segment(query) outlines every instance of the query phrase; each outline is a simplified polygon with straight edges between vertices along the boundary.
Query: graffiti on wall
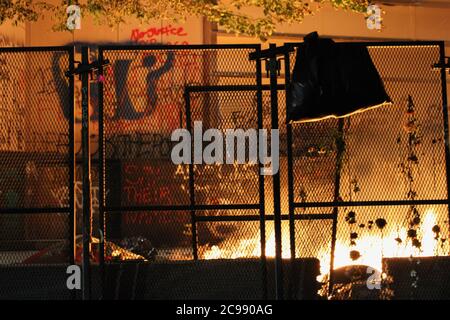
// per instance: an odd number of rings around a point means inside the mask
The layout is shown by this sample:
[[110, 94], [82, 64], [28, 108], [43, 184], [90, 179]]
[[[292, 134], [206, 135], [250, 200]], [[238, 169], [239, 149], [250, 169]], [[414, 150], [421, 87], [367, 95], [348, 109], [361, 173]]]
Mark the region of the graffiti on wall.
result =
[[[132, 51], [124, 55], [113, 52], [105, 52], [105, 57], [111, 60], [111, 67], [105, 71], [104, 94], [104, 118], [115, 123], [112, 134], [124, 134], [128, 132], [130, 127], [139, 128], [144, 131], [168, 135], [173, 129], [181, 127], [184, 109], [184, 88], [189, 85], [197, 85], [204, 82], [203, 62], [204, 58], [202, 54], [191, 50], [174, 51], [168, 50], [146, 51]], [[182, 27], [174, 27], [168, 26], [167, 29], [150, 28], [144, 32], [134, 30], [131, 37], [132, 41], [121, 43], [128, 45], [138, 43], [137, 38], [151, 36], [170, 34], [178, 36], [188, 36]], [[98, 86], [96, 82], [90, 82], [90, 116], [92, 132], [96, 132], [99, 116], [98, 93]], [[55, 82], [61, 84], [63, 75], [62, 56], [55, 55], [52, 62], [52, 74]], [[81, 103], [80, 84], [76, 78], [75, 87], [75, 121], [78, 125], [81, 121]], [[60, 101], [61, 111], [67, 120], [69, 116], [70, 106], [64, 103], [67, 98], [64, 90], [57, 90]], [[77, 49], [84, 45], [90, 46], [91, 60], [97, 59], [98, 44], [82, 43], [74, 43]], [[42, 84], [47, 82], [41, 79]]]
[[[59, 183], [50, 184], [49, 190], [51, 202], [53, 204], [57, 207], [68, 208], [70, 201], [70, 193], [68, 183], [60, 180]], [[82, 170], [81, 164], [76, 166], [76, 178], [74, 184], [74, 191], [75, 209], [77, 220], [77, 233], [81, 232], [83, 209], [83, 199]], [[91, 188], [91, 197], [94, 234], [96, 234], [99, 227], [99, 187], [98, 170], [94, 165], [91, 169], [91, 179], [92, 183]], [[105, 197], [109, 197], [110, 193], [110, 189], [105, 189]]]
[[[170, 137], [159, 133], [143, 132], [136, 131], [124, 134], [115, 134], [105, 137], [105, 154], [108, 159], [169, 159], [173, 144]], [[38, 144], [40, 147], [39, 151], [44, 152], [54, 152], [60, 154], [67, 154], [69, 149], [69, 137], [68, 133], [47, 132], [40, 134], [34, 131], [28, 141], [33, 144]], [[98, 134], [91, 134], [90, 138], [91, 146], [91, 159], [98, 159], [99, 147]], [[82, 154], [82, 147], [80, 141], [75, 141], [75, 145], [74, 149], [76, 158], [81, 158]]]
[[[121, 172], [122, 179], [121, 184], [121, 206], [169, 205], [180, 205], [187, 204], [189, 201], [188, 195], [181, 190], [187, 187], [187, 182], [181, 177], [175, 175], [176, 166], [166, 161], [140, 161], [132, 160], [123, 162]], [[185, 212], [161, 210], [159, 211], [131, 212], [123, 212], [121, 216], [121, 230], [123, 236], [134, 236], [139, 235], [148, 238], [153, 244], [158, 246], [160, 242], [165, 244], [170, 243], [174, 245], [181, 245], [189, 239], [184, 232], [189, 221], [189, 216]]]
[[131, 41], [141, 44], [155, 44], [162, 41], [164, 36], [169, 37], [176, 40], [170, 41], [163, 41], [167, 44], [178, 45], [186, 45], [190, 43], [187, 40], [188, 34], [185, 29], [181, 26], [173, 26], [169, 24], [165, 26], [159, 27], [152, 26], [147, 29], [143, 30], [136, 28], [132, 30], [130, 38]]
[[[121, 54], [105, 52], [105, 57], [111, 60], [111, 66], [105, 74], [104, 95], [105, 118], [110, 126], [105, 137], [106, 155], [108, 159], [121, 159], [122, 163], [119, 200], [121, 204], [140, 205], [148, 203], [159, 204], [186, 204], [189, 196], [181, 190], [187, 186], [187, 182], [176, 174], [177, 167], [168, 162], [172, 145], [170, 134], [173, 129], [183, 126], [184, 98], [184, 90], [187, 85], [197, 85], [205, 83], [203, 68], [205, 57], [203, 53], [193, 50], [162, 50], [156, 51], [147, 50]], [[31, 95], [26, 102], [38, 106], [34, 110], [48, 111], [48, 118], [44, 120], [65, 124], [58, 127], [54, 125], [32, 126], [25, 131], [25, 145], [32, 149], [24, 149], [25, 152], [34, 151], [62, 154], [68, 154], [69, 138], [66, 125], [70, 117], [72, 105], [68, 103], [69, 83], [64, 74], [67, 68], [67, 55], [62, 52], [56, 52], [42, 65], [33, 65], [33, 71], [25, 73], [26, 67], [21, 68], [26, 77], [15, 77], [23, 82], [20, 87], [32, 86]], [[167, 232], [166, 228], [173, 228], [174, 233], [180, 236], [176, 243], [186, 238], [184, 231], [189, 220], [184, 213], [160, 212], [153, 216], [148, 213], [123, 214], [123, 232], [131, 234], [139, 226], [143, 226], [141, 232], [157, 240], [159, 232]], [[27, 192], [47, 205], [61, 207], [68, 206], [69, 199], [68, 178], [67, 174], [55, 170], [55, 181], [51, 182], [28, 180]], [[151, 28], [144, 30], [134, 29], [131, 37], [132, 43], [156, 43], [152, 40], [164, 34], [181, 40], [178, 44], [186, 44], [187, 33], [183, 28], [167, 26], [167, 29]], [[97, 82], [92, 82], [90, 86], [91, 113], [90, 119], [93, 126], [91, 132], [91, 151], [94, 159], [98, 156], [98, 124], [99, 116]], [[81, 115], [81, 99], [79, 80], [75, 79], [76, 85], [75, 96], [75, 152], [81, 158], [81, 146], [79, 134]], [[81, 214], [82, 200], [81, 169], [77, 168], [77, 179], [75, 185], [75, 203], [77, 212]], [[92, 193], [94, 221], [98, 214], [98, 174], [92, 176], [93, 185]], [[82, 44], [91, 47], [91, 60], [97, 59], [97, 44], [76, 43], [77, 51]], [[11, 96], [11, 101], [2, 99], [2, 104], [14, 105]], [[3, 72], [5, 81], [11, 81], [11, 75]], [[80, 60], [78, 50], [74, 60]], [[51, 176], [49, 169], [43, 177]], [[15, 86], [9, 83], [9, 92]], [[15, 111], [21, 109], [14, 106]]]
[[[112, 112], [105, 114], [108, 120], [119, 122], [115, 128], [123, 134], [135, 122], [142, 122], [139, 126], [145, 131], [167, 134], [172, 128], [179, 127], [182, 114], [183, 93], [185, 85], [202, 83], [201, 57], [192, 52], [185, 51], [181, 53], [170, 51], [160, 52], [144, 52], [143, 54], [114, 60], [112, 67], [106, 75], [106, 80], [111, 86], [110, 95], [106, 98]], [[62, 149], [61, 132], [23, 132], [23, 124], [25, 116], [22, 112], [24, 108], [16, 95], [22, 91], [10, 90], [15, 87], [24, 88], [27, 84], [32, 87], [32, 99], [26, 103], [34, 102], [42, 107], [49, 105], [49, 97], [57, 97], [62, 114], [66, 121], [70, 119], [71, 106], [68, 102], [68, 82], [64, 75], [67, 68], [67, 56], [62, 52], [55, 52], [49, 63], [37, 64], [31, 67], [23, 62], [9, 61], [3, 56], [0, 57], [0, 81], [5, 82], [0, 93], [2, 126], [0, 130], [0, 150], [25, 151], [23, 140], [29, 145], [39, 148], [38, 143], [49, 144], [45, 141], [30, 141], [30, 137], [42, 134], [55, 136], [49, 140], [57, 140], [56, 149]], [[132, 29], [129, 41], [122, 44], [146, 43], [157, 44], [160, 37], [181, 39], [170, 44], [188, 44], [189, 34], [182, 25], [166, 25]], [[99, 117], [97, 83], [90, 83], [91, 123], [96, 123]], [[75, 99], [76, 109], [76, 124], [81, 122], [81, 98], [79, 81], [76, 81]], [[91, 60], [97, 59], [98, 44], [86, 43], [73, 43], [77, 49], [76, 61], [81, 59], [77, 56], [82, 45], [88, 45], [91, 50]], [[0, 34], [0, 46], [13, 46], [20, 45], [5, 35]], [[10, 66], [15, 66], [12, 76]], [[155, 123], [160, 123], [160, 129], [156, 128]], [[40, 99], [46, 99], [46, 103], [41, 103]], [[93, 131], [95, 135], [96, 128], [94, 124]]]
[[[130, 142], [136, 155], [149, 153], [158, 149], [166, 150], [171, 131], [182, 126], [184, 107], [184, 88], [188, 85], [203, 83], [202, 55], [189, 50], [188, 51], [147, 51], [113, 60], [112, 66], [106, 75], [104, 100], [105, 104], [105, 119], [114, 123], [113, 132], [108, 133], [107, 143], [112, 153], [117, 155], [128, 152], [127, 147], [114, 142], [125, 140]], [[43, 122], [36, 126], [32, 126], [25, 132], [23, 125], [26, 117], [23, 99], [27, 99], [27, 104], [36, 104], [44, 112], [60, 118], [60, 123], [67, 123], [70, 118], [71, 106], [68, 102], [69, 94], [68, 79], [63, 75], [67, 68], [67, 55], [63, 52], [54, 52], [48, 61], [41, 64], [29, 66], [22, 61], [7, 61], [2, 54], [0, 58], [0, 81], [5, 82], [0, 91], [1, 98], [2, 127], [0, 131], [0, 150], [20, 151], [67, 152], [68, 139], [63, 130], [53, 130], [51, 124], [47, 125]], [[98, 148], [97, 144], [98, 140], [97, 126], [99, 116], [97, 82], [91, 82], [90, 87], [92, 147], [94, 155]], [[76, 133], [81, 120], [81, 98], [79, 82], [76, 78], [75, 103], [75, 111]], [[134, 134], [130, 139], [130, 127], [138, 128], [143, 134]], [[30, 94], [26, 97], [22, 90], [13, 90], [13, 88], [26, 88]], [[92, 45], [91, 59], [96, 57], [96, 46]], [[76, 135], [76, 150], [80, 148], [80, 136]], [[55, 106], [59, 106], [61, 114], [55, 114]], [[88, 43], [76, 43], [77, 49]], [[29, 150], [24, 148], [24, 144], [33, 149]], [[160, 154], [168, 151], [155, 151]], [[177, 29], [180, 35], [184, 33]], [[50, 121], [49, 117], [43, 121]]]

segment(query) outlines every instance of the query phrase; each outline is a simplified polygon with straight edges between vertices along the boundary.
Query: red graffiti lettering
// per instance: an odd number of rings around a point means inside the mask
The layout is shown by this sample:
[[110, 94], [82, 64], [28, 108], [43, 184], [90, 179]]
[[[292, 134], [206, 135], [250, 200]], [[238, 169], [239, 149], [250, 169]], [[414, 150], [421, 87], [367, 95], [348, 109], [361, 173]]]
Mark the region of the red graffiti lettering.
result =
[[161, 168], [158, 166], [149, 165], [145, 164], [141, 165], [133, 164], [125, 164], [123, 168], [124, 177], [123, 184], [123, 199], [125, 203], [130, 204], [139, 205], [163, 203], [167, 203], [170, 199], [170, 188], [160, 184], [158, 178], [161, 174]]
[[[175, 27], [171, 25], [160, 27], [151, 27], [146, 30], [142, 31], [137, 28], [132, 30], [130, 39], [133, 41], [145, 43], [156, 43], [157, 41], [156, 36], [168, 36], [183, 37], [188, 35], [184, 28], [185, 27]], [[177, 44], [183, 44], [185, 43], [175, 43]]]

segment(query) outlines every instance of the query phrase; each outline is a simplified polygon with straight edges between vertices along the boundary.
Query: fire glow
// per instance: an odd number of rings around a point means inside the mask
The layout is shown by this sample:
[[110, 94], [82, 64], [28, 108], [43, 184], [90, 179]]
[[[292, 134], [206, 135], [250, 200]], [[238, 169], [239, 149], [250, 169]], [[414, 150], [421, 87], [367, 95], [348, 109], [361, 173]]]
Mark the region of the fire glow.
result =
[[[373, 234], [360, 236], [355, 246], [350, 246], [347, 241], [343, 241], [341, 237], [337, 239], [335, 248], [334, 261], [334, 269], [352, 265], [366, 265], [381, 271], [382, 269], [382, 259], [389, 257], [421, 257], [443, 255], [447, 255], [450, 249], [448, 242], [442, 243], [436, 239], [432, 229], [438, 222], [437, 215], [434, 209], [430, 208], [423, 213], [423, 222], [418, 230], [418, 234], [422, 235], [421, 239], [422, 245], [420, 249], [414, 247], [408, 239], [407, 234], [407, 227], [400, 224], [394, 227], [395, 231], [388, 232], [383, 234], [383, 230], [373, 230]], [[259, 257], [261, 252], [259, 235], [253, 238], [237, 239], [235, 243], [223, 245], [214, 245], [203, 252], [203, 259], [213, 259], [228, 258], [235, 259], [240, 258]], [[330, 269], [330, 244], [321, 248], [317, 257], [320, 261], [321, 267], [321, 278], [328, 274]], [[291, 258], [289, 236], [289, 227], [287, 221], [282, 224], [282, 258], [287, 259]], [[267, 228], [266, 253], [266, 257], [275, 257], [275, 237], [273, 228]], [[356, 250], [360, 252], [361, 256], [357, 259], [353, 260], [350, 256], [351, 250]], [[402, 239], [401, 244], [395, 239]]]

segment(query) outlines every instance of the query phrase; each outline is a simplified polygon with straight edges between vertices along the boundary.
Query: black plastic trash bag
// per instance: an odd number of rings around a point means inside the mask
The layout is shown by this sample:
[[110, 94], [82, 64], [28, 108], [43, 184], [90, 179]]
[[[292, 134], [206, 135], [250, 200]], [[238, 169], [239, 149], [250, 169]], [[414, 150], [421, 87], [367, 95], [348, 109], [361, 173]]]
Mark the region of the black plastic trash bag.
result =
[[342, 117], [387, 103], [391, 102], [380, 77], [373, 63], [365, 45], [354, 43], [336, 43], [330, 39], [321, 39], [315, 31], [306, 36], [303, 43], [298, 49], [290, 87], [290, 93], [291, 97], [287, 112], [288, 121], [308, 121], [317, 120], [328, 117]]

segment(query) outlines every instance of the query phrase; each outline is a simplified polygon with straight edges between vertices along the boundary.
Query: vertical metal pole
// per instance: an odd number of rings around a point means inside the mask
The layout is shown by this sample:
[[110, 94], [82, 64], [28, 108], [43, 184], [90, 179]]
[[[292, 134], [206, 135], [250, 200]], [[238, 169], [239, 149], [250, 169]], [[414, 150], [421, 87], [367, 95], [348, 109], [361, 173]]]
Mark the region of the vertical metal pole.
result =
[[[98, 169], [99, 175], [99, 223], [100, 232], [99, 255], [99, 264], [101, 283], [101, 288], [102, 298], [105, 297], [105, 286], [106, 282], [105, 263], [105, 245], [106, 237], [105, 214], [104, 210], [105, 202], [104, 196], [105, 194], [105, 188], [104, 177], [106, 168], [104, 150], [104, 116], [103, 97], [104, 91], [103, 82], [99, 81], [98, 84], [98, 107], [99, 135], [98, 144], [99, 165]], [[99, 74], [103, 76], [103, 69], [102, 65], [103, 61], [103, 51], [101, 47], [98, 48], [98, 57], [100, 66]]]
[[[75, 176], [76, 178], [75, 172], [76, 168], [75, 164], [74, 119], [74, 78], [72, 75], [69, 79], [69, 90], [68, 94], [69, 98], [67, 102], [70, 109], [69, 126], [69, 187], [70, 225], [70, 247], [71, 253], [70, 264], [75, 264], [76, 246], [76, 218], [75, 195]], [[69, 56], [69, 71], [73, 71], [74, 67], [74, 50], [71, 46], [68, 50]]]
[[446, 169], [447, 196], [448, 204], [447, 203], [448, 209], [448, 219], [450, 225], [450, 154], [449, 127], [448, 112], [447, 89], [446, 77], [445, 60], [445, 46], [442, 41], [440, 44], [440, 64], [442, 64], [441, 74], [442, 92], [442, 100], [444, 128], [445, 153]]
[[[339, 118], [338, 123], [338, 136], [336, 139], [336, 160], [334, 188], [334, 202], [337, 202], [340, 194], [340, 184], [342, 163], [342, 159], [344, 155], [345, 149], [345, 143], [343, 135], [343, 130], [344, 120]], [[334, 265], [335, 251], [337, 232], [338, 214], [339, 208], [334, 206], [333, 211], [332, 238], [331, 240], [330, 273], [328, 292], [329, 296], [332, 292], [334, 283]]]
[[[267, 299], [267, 269], [266, 246], [266, 232], [265, 209], [264, 180], [264, 175], [259, 173], [259, 189], [260, 223], [260, 237], [261, 259], [262, 290], [262, 299]], [[257, 90], [256, 94], [257, 102], [257, 122], [258, 130], [263, 128], [263, 108], [262, 85], [262, 68], [261, 59], [257, 58], [256, 61], [256, 76]], [[259, 160], [258, 163], [258, 170], [262, 170], [263, 166]], [[259, 149], [260, 147], [258, 138], [258, 161], [259, 159]], [[255, 51], [259, 52], [260, 48]]]
[[[280, 175], [278, 170], [273, 176], [273, 189], [274, 211], [274, 221], [275, 243], [275, 271], [276, 275], [275, 279], [276, 293], [276, 300], [283, 300], [283, 272], [282, 249], [282, 229], [281, 216], [280, 193]], [[270, 86], [271, 98], [271, 118], [272, 130], [278, 129], [278, 109], [277, 74], [277, 59], [275, 51], [276, 45], [271, 43], [269, 49], [273, 51], [273, 53], [269, 59]]]
[[[194, 176], [193, 153], [194, 153], [193, 146], [193, 139], [191, 139], [191, 160], [189, 164], [189, 193], [190, 197], [191, 217], [192, 246], [193, 254], [193, 259], [198, 261], [197, 229], [196, 222], [195, 199], [195, 185]], [[186, 122], [187, 130], [192, 134], [191, 117], [190, 94], [188, 88], [185, 91], [186, 115]]]
[[294, 200], [294, 181], [293, 166], [292, 143], [292, 125], [288, 122], [287, 118], [288, 114], [288, 107], [291, 102], [290, 90], [289, 90], [291, 79], [290, 70], [290, 53], [289, 51], [285, 53], [284, 62], [285, 60], [285, 84], [286, 106], [286, 115], [287, 137], [287, 167], [288, 185], [289, 219], [290, 244], [291, 266], [291, 277], [289, 283], [289, 297], [293, 299], [293, 291], [292, 289], [294, 277], [294, 267], [296, 255], [295, 232], [295, 223]]
[[[74, 266], [76, 255], [76, 240], [77, 224], [75, 200], [75, 188], [76, 166], [75, 153], [74, 120], [74, 78], [72, 75], [69, 79], [69, 90], [68, 94], [69, 98], [67, 102], [69, 109], [69, 184], [69, 204], [70, 210], [69, 218], [70, 228], [69, 226], [70, 234], [70, 264]], [[68, 50], [69, 56], [69, 71], [72, 72], [74, 68], [74, 48], [70, 47]], [[72, 300], [76, 300], [76, 293], [74, 289], [71, 296]]]
[[[91, 280], [90, 259], [91, 215], [91, 178], [90, 153], [89, 120], [89, 73], [85, 72], [81, 73], [82, 89], [82, 144], [83, 168], [83, 248], [83, 255], [82, 268], [83, 272], [82, 281], [82, 296], [83, 300], [87, 300], [91, 299]], [[86, 65], [89, 64], [89, 50], [87, 46], [83, 46], [82, 49], [82, 64]]]

